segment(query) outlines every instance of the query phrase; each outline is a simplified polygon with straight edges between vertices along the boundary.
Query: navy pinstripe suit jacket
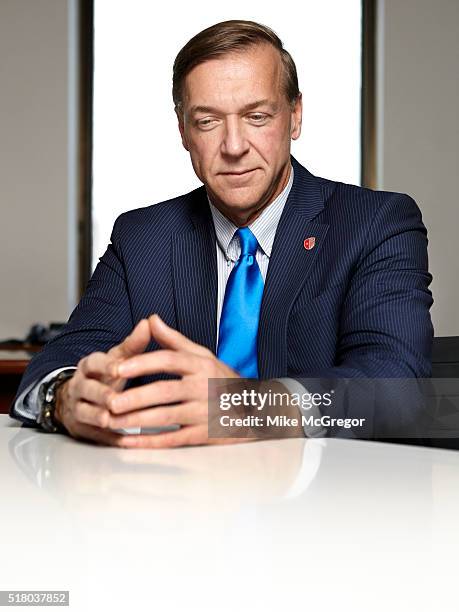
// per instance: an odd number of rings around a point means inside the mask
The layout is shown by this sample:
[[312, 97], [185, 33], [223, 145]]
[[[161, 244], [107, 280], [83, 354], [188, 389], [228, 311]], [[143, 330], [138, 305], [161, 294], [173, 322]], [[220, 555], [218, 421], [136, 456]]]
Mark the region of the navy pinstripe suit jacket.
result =
[[[417, 205], [408, 195], [376, 191], [315, 177], [293, 158], [294, 181], [275, 236], [262, 302], [258, 339], [259, 377], [359, 377], [378, 378], [429, 377], [431, 372], [431, 346], [433, 333], [429, 310], [433, 300], [428, 288], [431, 278], [428, 272], [426, 231]], [[84, 356], [94, 351], [106, 351], [125, 337], [140, 319], [157, 312], [167, 323], [198, 343], [216, 351], [217, 278], [215, 234], [204, 186], [190, 193], [159, 204], [127, 212], [117, 219], [107, 251], [102, 256], [83, 296], [62, 333], [32, 360], [22, 380], [18, 395], [29, 385], [59, 367], [76, 364]], [[304, 246], [304, 239], [315, 237], [315, 246], [308, 251]], [[150, 350], [159, 348], [152, 342]]]

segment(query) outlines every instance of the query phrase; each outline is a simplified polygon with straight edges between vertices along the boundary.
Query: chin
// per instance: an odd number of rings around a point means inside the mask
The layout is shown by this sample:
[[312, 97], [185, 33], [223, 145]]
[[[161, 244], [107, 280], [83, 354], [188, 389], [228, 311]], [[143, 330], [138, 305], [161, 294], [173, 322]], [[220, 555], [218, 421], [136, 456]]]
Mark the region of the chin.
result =
[[242, 210], [257, 207], [258, 204], [263, 196], [263, 193], [256, 190], [244, 188], [240, 187], [225, 191], [225, 193], [220, 196], [221, 201], [228, 207], [231, 208], [237, 207]]

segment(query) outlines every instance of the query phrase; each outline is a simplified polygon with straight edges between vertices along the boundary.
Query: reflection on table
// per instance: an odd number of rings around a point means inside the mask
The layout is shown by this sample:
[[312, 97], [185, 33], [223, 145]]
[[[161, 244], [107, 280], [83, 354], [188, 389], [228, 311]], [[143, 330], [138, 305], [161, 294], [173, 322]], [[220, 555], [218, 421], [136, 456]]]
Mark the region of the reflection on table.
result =
[[16, 426], [4, 416], [0, 422], [3, 532], [2, 553], [8, 564], [2, 571], [2, 589], [70, 589], [71, 610], [95, 610], [101, 608], [147, 610], [275, 610], [311, 606], [316, 610], [457, 610], [454, 591], [456, 553], [459, 543], [459, 454], [452, 451], [348, 440], [285, 440], [155, 451], [105, 448]]

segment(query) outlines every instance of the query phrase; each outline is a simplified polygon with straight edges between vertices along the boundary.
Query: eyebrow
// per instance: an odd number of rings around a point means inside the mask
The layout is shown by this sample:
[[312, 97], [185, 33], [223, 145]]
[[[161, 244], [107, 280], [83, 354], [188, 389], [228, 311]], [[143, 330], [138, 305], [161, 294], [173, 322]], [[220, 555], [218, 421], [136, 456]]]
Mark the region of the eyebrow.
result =
[[[270, 107], [274, 109], [278, 107], [267, 99], [263, 99], [248, 104], [243, 107], [239, 112], [246, 112], [254, 109], [260, 106], [267, 105], [272, 106]], [[201, 113], [220, 113], [220, 111], [214, 107], [197, 105], [199, 106], [193, 106], [190, 110], [190, 114]]]

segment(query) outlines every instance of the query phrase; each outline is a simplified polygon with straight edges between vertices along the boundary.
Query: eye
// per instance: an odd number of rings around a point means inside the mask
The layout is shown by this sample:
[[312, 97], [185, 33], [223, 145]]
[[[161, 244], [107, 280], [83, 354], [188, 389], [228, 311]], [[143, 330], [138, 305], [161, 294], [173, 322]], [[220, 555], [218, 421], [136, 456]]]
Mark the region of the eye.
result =
[[269, 116], [265, 113], [255, 112], [257, 113], [251, 113], [248, 115], [248, 119], [253, 123], [258, 124], [262, 124], [267, 121], [268, 117]]
[[213, 126], [217, 123], [217, 119], [213, 118], [203, 118], [197, 120], [196, 123], [197, 126], [202, 129], [208, 129]]

